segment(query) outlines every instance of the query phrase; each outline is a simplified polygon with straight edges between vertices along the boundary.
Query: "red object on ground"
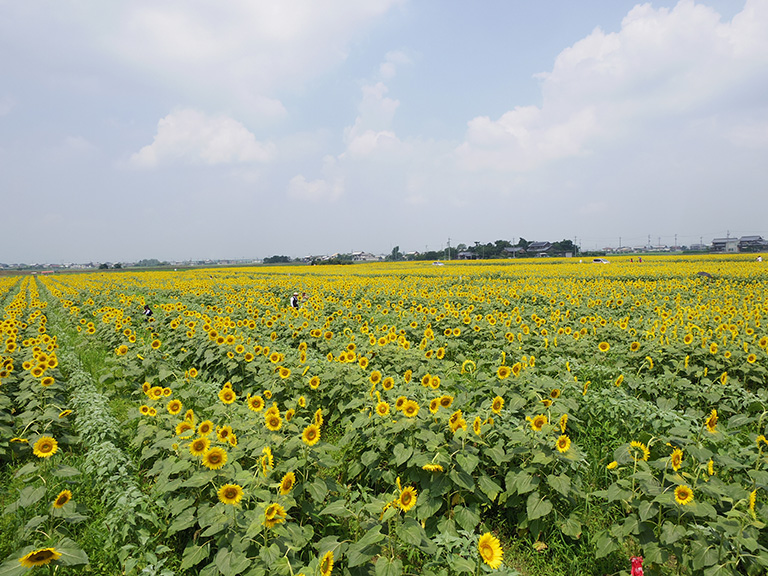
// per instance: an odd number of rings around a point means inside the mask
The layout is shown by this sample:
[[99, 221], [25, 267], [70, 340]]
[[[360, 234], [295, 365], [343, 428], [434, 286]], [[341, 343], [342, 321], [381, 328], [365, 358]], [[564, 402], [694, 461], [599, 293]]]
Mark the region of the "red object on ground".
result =
[[643, 576], [644, 572], [642, 567], [643, 559], [642, 557], [633, 557], [630, 559], [631, 563], [631, 576]]

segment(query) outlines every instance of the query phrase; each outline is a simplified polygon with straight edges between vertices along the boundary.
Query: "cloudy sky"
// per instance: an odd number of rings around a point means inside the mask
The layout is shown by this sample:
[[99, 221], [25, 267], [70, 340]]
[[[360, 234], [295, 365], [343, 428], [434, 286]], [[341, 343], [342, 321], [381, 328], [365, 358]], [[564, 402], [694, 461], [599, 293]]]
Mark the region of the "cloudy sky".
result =
[[657, 0], [643, 4], [622, 0], [490, 0], [484, 3], [455, 0], [187, 0], [111, 2], [92, 0], [0, 0], [0, 263], [258, 258], [276, 254], [295, 256], [353, 251], [430, 250], [476, 242], [574, 239], [585, 249], [624, 245], [695, 243], [718, 237], [768, 233], [768, 0]]

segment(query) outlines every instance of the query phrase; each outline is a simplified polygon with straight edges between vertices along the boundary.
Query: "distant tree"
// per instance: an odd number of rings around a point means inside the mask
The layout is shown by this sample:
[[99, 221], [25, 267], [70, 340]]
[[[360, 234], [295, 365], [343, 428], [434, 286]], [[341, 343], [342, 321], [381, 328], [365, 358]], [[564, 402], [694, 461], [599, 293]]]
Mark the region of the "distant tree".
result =
[[99, 269], [109, 269], [109, 264], [105, 263], [101, 263], [98, 268]]
[[115, 269], [122, 269], [122, 264], [120, 263], [116, 263], [114, 266]]
[[565, 239], [561, 241], [553, 243], [552, 248], [552, 253], [556, 255], [562, 256], [568, 253], [575, 255], [578, 253], [578, 248], [574, 244], [572, 240]]
[[387, 256], [387, 260], [391, 261], [395, 261], [402, 260], [403, 256], [400, 252], [400, 250], [399, 245], [393, 248], [391, 254]]
[[289, 263], [291, 262], [290, 257], [283, 255], [276, 255], [265, 258], [263, 261], [266, 264]]
[[143, 259], [136, 263], [138, 267], [156, 267], [161, 265], [160, 261], [156, 259]]
[[531, 242], [528, 241], [522, 237], [520, 237], [517, 246], [524, 248], [522, 249], [527, 249]]
[[467, 248], [466, 244], [462, 243], [461, 243], [456, 247], [456, 251], [459, 252], [466, 251], [467, 249]]

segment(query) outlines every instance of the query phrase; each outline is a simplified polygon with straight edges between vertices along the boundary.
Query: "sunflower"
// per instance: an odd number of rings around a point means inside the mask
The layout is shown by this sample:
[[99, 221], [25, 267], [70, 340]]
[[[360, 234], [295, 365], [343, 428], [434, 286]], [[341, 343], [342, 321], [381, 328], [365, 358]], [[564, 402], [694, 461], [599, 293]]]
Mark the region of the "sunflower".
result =
[[434, 375], [430, 378], [430, 382], [429, 385], [432, 389], [436, 389], [439, 388], [440, 384], [441, 381], [439, 376], [435, 375]]
[[550, 391], [550, 398], [553, 400], [558, 399], [561, 395], [561, 390], [556, 388]]
[[670, 456], [670, 464], [674, 471], [678, 471], [682, 464], [683, 456], [683, 451], [679, 448], [675, 448]]
[[516, 363], [512, 365], [511, 370], [513, 376], [517, 377], [520, 373], [522, 369], [522, 365], [521, 362], [516, 362]]
[[52, 385], [55, 381], [53, 377], [48, 376], [43, 378], [42, 378], [41, 382], [40, 382], [43, 387], [47, 387]]
[[387, 377], [382, 380], [382, 388], [387, 391], [392, 389], [394, 385], [394, 379], [391, 377]]
[[60, 412], [58, 417], [61, 418], [63, 418], [71, 414], [73, 410], [67, 409]]
[[718, 419], [717, 410], [713, 408], [710, 414], [705, 421], [705, 425], [709, 433], [716, 434], [716, 426]]
[[188, 438], [194, 433], [195, 427], [190, 421], [185, 420], [177, 424], [175, 431], [177, 436], [181, 438]]
[[630, 350], [631, 352], [635, 352], [639, 350], [640, 346], [640, 343], [636, 341], [633, 341], [630, 345]]
[[440, 406], [444, 408], [449, 408], [452, 404], [454, 400], [453, 396], [448, 395], [444, 395], [439, 398]]
[[453, 413], [449, 420], [449, 427], [454, 434], [459, 428], [466, 430], [466, 421], [464, 418], [461, 410], [457, 410], [457, 411]]
[[481, 536], [478, 542], [478, 549], [483, 561], [493, 569], [496, 569], [500, 567], [503, 560], [503, 552], [499, 540], [489, 532], [487, 532]]
[[260, 396], [249, 396], [247, 399], [247, 404], [249, 409], [255, 412], [260, 412], [264, 408], [265, 404], [264, 399]]
[[427, 387], [430, 385], [431, 377], [432, 376], [428, 373], [422, 377], [421, 382], [422, 386]]
[[674, 493], [675, 501], [680, 505], [686, 505], [692, 502], [694, 498], [692, 490], [686, 485], [680, 485], [675, 488]]
[[282, 425], [282, 419], [279, 414], [273, 412], [265, 414], [265, 426], [271, 431], [276, 431], [280, 429]]
[[140, 413], [145, 416], [149, 414], [150, 411], [150, 407], [147, 405], [141, 405], [139, 408]]
[[228, 442], [229, 437], [233, 434], [232, 427], [228, 425], [225, 425], [221, 427], [217, 427], [216, 431], [217, 441], [224, 443]]
[[201, 436], [207, 436], [213, 431], [215, 426], [213, 422], [209, 420], [204, 420], [206, 421], [201, 422], [198, 428], [198, 434]]
[[380, 371], [376, 370], [372, 371], [369, 377], [369, 382], [370, 380], [371, 384], [375, 384], [379, 383], [382, 379], [382, 375]]
[[604, 341], [603, 341], [599, 343], [598, 347], [599, 351], [604, 353], [609, 351], [610, 349], [610, 344]]
[[406, 417], [411, 418], [415, 417], [418, 413], [421, 407], [415, 401], [411, 400], [407, 400], [403, 405], [402, 409], [403, 413]]
[[443, 466], [439, 464], [429, 463], [422, 466], [422, 469], [429, 472], [442, 472], [444, 471]]
[[229, 405], [235, 402], [237, 398], [236, 393], [229, 387], [225, 386], [219, 391], [218, 396], [222, 403]]
[[547, 424], [548, 420], [546, 415], [541, 414], [536, 416], [532, 419], [530, 419], [530, 425], [533, 430], [537, 432], [541, 430], [543, 426]]
[[302, 441], [309, 446], [315, 445], [319, 440], [321, 435], [320, 428], [315, 424], [309, 424], [304, 430], [302, 434]]
[[559, 423], [559, 427], [560, 427], [562, 433], [565, 433], [565, 431], [567, 424], [568, 419], [568, 415], [569, 414], [565, 413], [560, 417]]
[[507, 378], [511, 374], [511, 370], [510, 367], [504, 365], [499, 367], [497, 370], [497, 377], [502, 380]]
[[381, 401], [376, 404], [376, 413], [382, 417], [387, 416], [390, 412], [390, 406], [387, 402]]
[[156, 339], [151, 342], [151, 347], [154, 349], [159, 349], [161, 345], [161, 341]]
[[172, 399], [174, 400], [169, 401], [166, 407], [169, 414], [174, 415], [179, 414], [182, 409], [182, 405], [181, 401], [177, 399]]
[[614, 460], [615, 461], [610, 462], [606, 467], [608, 470], [612, 470], [618, 467], [618, 462]]
[[45, 549], [34, 550], [19, 559], [19, 563], [26, 568], [32, 568], [49, 564], [50, 562], [58, 560], [61, 556], [61, 554], [53, 548], [43, 548]]
[[622, 374], [620, 374], [616, 379], [614, 383], [617, 387], [622, 385], [622, 384], [624, 380], [624, 375]]
[[190, 378], [195, 378], [198, 376], [198, 372], [197, 369], [193, 368], [190, 368], [188, 372]]
[[220, 503], [221, 502], [228, 505], [237, 505], [242, 499], [243, 495], [243, 491], [242, 487], [236, 484], [224, 484], [217, 492]]
[[53, 507], [59, 509], [68, 503], [72, 498], [72, 492], [69, 490], [63, 490], [57, 496], [53, 503]]
[[714, 355], [715, 354], [717, 353], [718, 349], [718, 347], [716, 343], [711, 343], [710, 347], [709, 348], [709, 352]]
[[316, 389], [318, 388], [320, 384], [320, 380], [318, 376], [313, 376], [309, 381], [309, 385], [312, 389]]
[[332, 572], [334, 564], [334, 556], [332, 551], [327, 551], [321, 560], [320, 565], [320, 576], [330, 576]]
[[306, 407], [306, 400], [304, 396], [300, 396], [297, 402], [298, 406], [302, 408]]
[[571, 445], [571, 441], [568, 436], [563, 434], [557, 439], [556, 444], [556, 449], [561, 453], [565, 453], [569, 450]]
[[477, 436], [481, 436], [482, 419], [478, 416], [477, 415], [475, 419], [473, 422], [473, 431]]
[[755, 354], [749, 354], [747, 357], [747, 362], [751, 364], [753, 364], [755, 363], [757, 358]]
[[440, 399], [438, 398], [434, 398], [430, 401], [429, 408], [430, 412], [433, 414], [437, 413], [440, 407]]
[[689, 345], [691, 344], [693, 340], [693, 336], [690, 334], [686, 334], [683, 340], [684, 344]]
[[291, 491], [295, 484], [296, 480], [295, 474], [292, 471], [285, 474], [281, 480], [279, 488], [279, 495], [287, 495]]
[[493, 400], [492, 404], [491, 409], [495, 414], [500, 414], [504, 406], [504, 400], [501, 396], [496, 396]]
[[650, 452], [646, 445], [641, 442], [637, 441], [631, 441], [628, 450], [631, 457], [636, 461], [640, 460], [647, 461], [650, 456]]
[[268, 528], [272, 528], [278, 524], [285, 521], [286, 512], [282, 505], [275, 503], [268, 505], [265, 511], [265, 524]]
[[189, 450], [192, 455], [198, 457], [203, 456], [210, 446], [210, 441], [207, 436], [202, 436], [197, 438], [189, 444]]
[[281, 379], [287, 379], [291, 374], [291, 370], [285, 367], [280, 367], [279, 370], [279, 375]]
[[42, 436], [33, 444], [33, 451], [34, 455], [40, 458], [47, 458], [58, 452], [58, 443], [54, 438], [47, 436]]
[[405, 396], [401, 396], [396, 399], [395, 404], [395, 408], [398, 410], [402, 410], [405, 404], [408, 400]]
[[397, 501], [397, 506], [404, 512], [406, 512], [415, 506], [417, 501], [417, 491], [413, 487], [409, 486], [402, 490], [399, 497]]

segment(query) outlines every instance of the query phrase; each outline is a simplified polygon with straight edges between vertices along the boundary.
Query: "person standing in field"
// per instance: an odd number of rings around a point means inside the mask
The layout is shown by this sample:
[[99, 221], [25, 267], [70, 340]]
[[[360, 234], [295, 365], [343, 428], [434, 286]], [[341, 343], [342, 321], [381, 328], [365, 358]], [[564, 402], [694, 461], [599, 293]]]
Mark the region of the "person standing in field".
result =
[[294, 292], [290, 299], [290, 303], [291, 307], [298, 309], [299, 307], [299, 296], [298, 292]]

